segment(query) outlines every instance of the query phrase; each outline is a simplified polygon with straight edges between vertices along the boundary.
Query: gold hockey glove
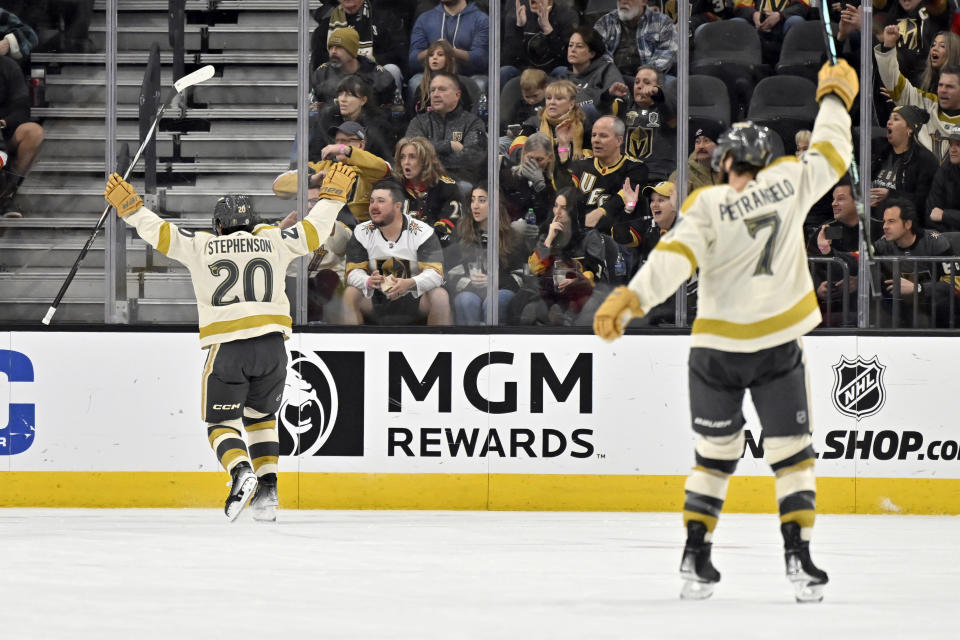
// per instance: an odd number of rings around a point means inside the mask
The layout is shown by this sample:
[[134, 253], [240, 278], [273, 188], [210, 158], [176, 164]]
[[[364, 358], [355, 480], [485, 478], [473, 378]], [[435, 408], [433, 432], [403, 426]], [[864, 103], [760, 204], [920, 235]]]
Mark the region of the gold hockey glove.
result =
[[320, 189], [319, 197], [322, 199], [329, 199], [347, 203], [353, 188], [357, 179], [357, 173], [355, 169], [347, 165], [340, 163], [335, 163], [328, 168]]
[[626, 286], [617, 286], [608, 296], [595, 313], [593, 328], [596, 335], [609, 342], [622, 336], [627, 323], [634, 317], [643, 317], [643, 313], [640, 301], [636, 294]]
[[110, 205], [116, 208], [118, 216], [123, 217], [139, 209], [143, 204], [142, 198], [137, 193], [133, 186], [124, 180], [118, 174], [112, 173], [106, 186], [104, 194], [105, 198]]
[[853, 102], [859, 91], [859, 83], [855, 70], [844, 60], [840, 58], [835, 66], [828, 62], [823, 65], [818, 74], [818, 85], [816, 93], [816, 98], [818, 102], [826, 95], [831, 93], [839, 97], [844, 103], [848, 111], [852, 108]]

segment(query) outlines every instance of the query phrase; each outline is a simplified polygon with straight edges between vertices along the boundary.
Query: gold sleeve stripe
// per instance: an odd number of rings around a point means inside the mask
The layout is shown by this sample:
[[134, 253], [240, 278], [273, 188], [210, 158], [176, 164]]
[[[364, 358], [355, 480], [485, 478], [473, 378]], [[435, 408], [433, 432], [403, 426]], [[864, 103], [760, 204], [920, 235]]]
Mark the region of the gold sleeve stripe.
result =
[[761, 337], [784, 330], [800, 322], [810, 314], [818, 309], [817, 299], [815, 292], [811, 291], [788, 310], [760, 321], [749, 323], [736, 323], [723, 320], [704, 318], [697, 318], [694, 322], [691, 333], [706, 333], [732, 339], [747, 340]]
[[215, 335], [225, 334], [246, 329], [250, 329], [264, 326], [272, 324], [276, 324], [284, 326], [288, 328], [292, 328], [292, 321], [289, 316], [281, 315], [256, 315], [229, 321], [214, 322], [199, 328], [199, 336], [201, 339]]
[[309, 251], [312, 252], [319, 248], [321, 243], [320, 241], [318, 232], [316, 228], [311, 222], [305, 220], [301, 222], [301, 224], [304, 230], [307, 246]]
[[890, 97], [895, 101], [899, 99], [902, 93], [906, 86], [907, 81], [905, 77], [899, 73], [897, 81], [894, 88], [890, 92]]
[[157, 246], [157, 250], [164, 255], [168, 254], [170, 246], [170, 225], [168, 222], [164, 222], [161, 226], [159, 232], [159, 236]]
[[699, 187], [690, 193], [684, 201], [681, 207], [681, 212], [686, 213], [694, 203], [696, 199], [707, 187]]
[[419, 267], [421, 272], [422, 272], [428, 269], [431, 269], [442, 275], [443, 275], [443, 268], [442, 263], [438, 262], [418, 262]]
[[822, 154], [828, 161], [839, 178], [843, 176], [847, 171], [848, 163], [839, 154], [831, 143], [826, 141], [821, 141], [811, 145], [811, 149], [815, 150]]
[[369, 271], [369, 262], [367, 261], [358, 263], [348, 262], [347, 261], [345, 269], [345, 274], [347, 274], [351, 271], [356, 269], [360, 269], [365, 271]]
[[212, 372], [219, 348], [220, 344], [214, 344], [209, 348], [206, 362], [202, 373], [201, 386], [201, 418], [206, 422], [206, 414], [207, 382], [208, 378]]
[[769, 165], [763, 169], [766, 170], [783, 163], [791, 162], [795, 163], [800, 161], [796, 156], [789, 155], [787, 156], [782, 156], [769, 164]]
[[677, 240], [665, 242], [661, 241], [654, 247], [654, 251], [665, 251], [678, 254], [686, 258], [691, 265], [691, 274], [698, 268], [697, 260], [691, 249], [684, 244]]

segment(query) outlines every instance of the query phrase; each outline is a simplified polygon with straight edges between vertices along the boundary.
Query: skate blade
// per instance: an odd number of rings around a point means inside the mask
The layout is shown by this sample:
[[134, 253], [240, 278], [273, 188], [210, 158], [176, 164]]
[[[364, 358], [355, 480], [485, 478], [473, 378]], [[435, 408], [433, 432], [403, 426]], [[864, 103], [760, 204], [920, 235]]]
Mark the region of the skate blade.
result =
[[225, 513], [230, 522], [234, 522], [242, 511], [249, 503], [257, 487], [257, 480], [256, 476], [249, 476], [245, 478], [237, 495], [239, 499], [233, 502], [227, 509]]
[[269, 506], [269, 507], [257, 509], [255, 508], [251, 509], [254, 520], [261, 522], [276, 522], [276, 506]]
[[796, 578], [791, 578], [794, 590], [796, 601], [800, 603], [818, 603], [823, 600], [824, 584], [811, 584], [808, 577], [803, 576], [799, 576]]
[[716, 583], [704, 582], [694, 579], [685, 579], [680, 594], [680, 598], [684, 600], [704, 600], [712, 596], [714, 589]]

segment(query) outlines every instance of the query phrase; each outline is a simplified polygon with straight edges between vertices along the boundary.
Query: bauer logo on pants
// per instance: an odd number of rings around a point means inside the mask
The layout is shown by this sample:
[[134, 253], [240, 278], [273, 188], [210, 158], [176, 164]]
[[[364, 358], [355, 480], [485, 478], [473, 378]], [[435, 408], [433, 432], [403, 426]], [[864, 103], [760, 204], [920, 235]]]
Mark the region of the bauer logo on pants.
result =
[[834, 405], [838, 411], [845, 415], [856, 418], [863, 418], [876, 414], [883, 406], [886, 398], [883, 377], [886, 366], [880, 364], [876, 355], [870, 361], [858, 356], [854, 361], [842, 356], [840, 362], [834, 365], [834, 383], [832, 397]]
[[304, 352], [292, 351], [283, 398], [278, 415], [281, 455], [296, 456], [363, 456], [364, 392], [364, 354], [359, 352], [314, 351]]

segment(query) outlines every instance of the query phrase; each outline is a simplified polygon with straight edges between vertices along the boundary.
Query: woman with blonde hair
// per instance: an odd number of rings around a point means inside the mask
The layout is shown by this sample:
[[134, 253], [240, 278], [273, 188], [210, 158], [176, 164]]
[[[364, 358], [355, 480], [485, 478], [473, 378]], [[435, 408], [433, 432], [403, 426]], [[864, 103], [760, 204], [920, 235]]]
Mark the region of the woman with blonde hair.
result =
[[454, 228], [462, 210], [462, 195], [456, 181], [444, 174], [445, 170], [432, 144], [428, 139], [419, 136], [403, 137], [396, 146], [393, 168], [393, 176], [403, 187], [407, 196], [409, 214], [431, 225], [445, 248], [452, 241]]
[[583, 159], [590, 148], [590, 124], [585, 113], [576, 101], [578, 89], [573, 83], [567, 80], [556, 80], [547, 85], [545, 92], [545, 105], [538, 115], [530, 118], [524, 122], [521, 134], [513, 142], [510, 149], [511, 156], [523, 146], [529, 136], [538, 131], [549, 137], [555, 157], [559, 162], [554, 163], [553, 179], [556, 185], [569, 184], [569, 179], [560, 165], [572, 160]]
[[919, 89], [929, 93], [937, 93], [940, 73], [943, 68], [960, 66], [960, 36], [950, 31], [941, 31], [934, 38], [929, 50], [925, 66], [920, 81]]

